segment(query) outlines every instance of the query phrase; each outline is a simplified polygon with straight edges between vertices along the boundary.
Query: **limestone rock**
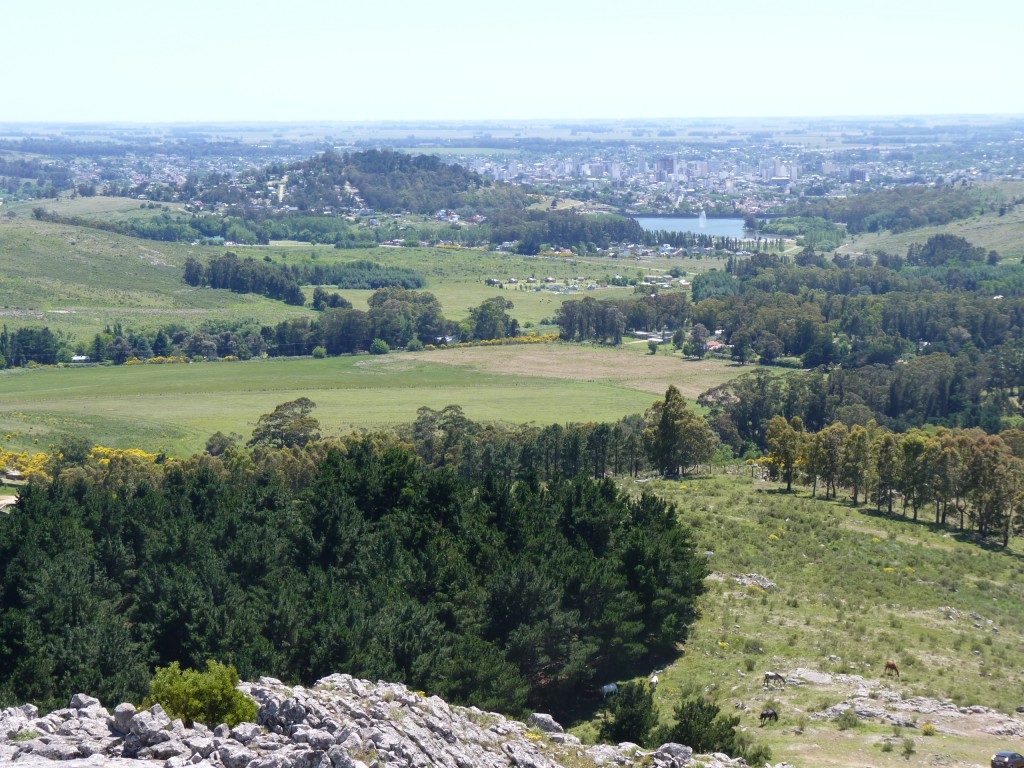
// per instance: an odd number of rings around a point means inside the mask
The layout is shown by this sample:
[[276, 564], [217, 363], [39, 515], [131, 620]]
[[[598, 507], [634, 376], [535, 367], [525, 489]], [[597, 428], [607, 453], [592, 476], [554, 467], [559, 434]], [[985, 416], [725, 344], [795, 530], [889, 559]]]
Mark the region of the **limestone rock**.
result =
[[529, 717], [527, 723], [530, 726], [547, 733], [564, 733], [564, 728], [558, 723], [554, 719], [551, 715], [542, 713], [532, 713]]
[[[256, 723], [243, 723], [232, 728], [222, 724], [212, 731], [199, 723], [189, 729], [158, 706], [140, 710], [123, 703], [110, 716], [97, 699], [81, 693], [72, 698], [70, 706], [41, 717], [33, 707], [10, 708], [0, 712], [0, 764], [12, 763], [21, 768], [279, 768], [554, 768], [588, 762], [596, 765], [661, 768], [685, 768], [697, 759], [688, 746], [668, 743], [650, 753], [633, 744], [601, 745], [585, 749], [549, 715], [534, 712], [527, 725], [481, 709], [452, 706], [440, 698], [415, 692], [400, 684], [366, 681], [339, 674], [326, 677], [310, 688], [290, 687], [271, 677], [238, 686], [260, 704]], [[698, 757], [707, 768], [729, 768], [743, 763], [723, 757]]]

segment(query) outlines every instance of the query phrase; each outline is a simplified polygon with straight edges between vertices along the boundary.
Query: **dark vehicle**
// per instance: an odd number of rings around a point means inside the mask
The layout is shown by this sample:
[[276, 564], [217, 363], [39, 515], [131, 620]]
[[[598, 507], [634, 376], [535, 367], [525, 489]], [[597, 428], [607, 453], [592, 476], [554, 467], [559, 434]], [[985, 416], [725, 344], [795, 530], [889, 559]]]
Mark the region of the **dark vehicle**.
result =
[[1024, 768], [1024, 755], [1015, 752], [1005, 751], [1001, 751], [992, 756], [991, 763], [991, 768]]

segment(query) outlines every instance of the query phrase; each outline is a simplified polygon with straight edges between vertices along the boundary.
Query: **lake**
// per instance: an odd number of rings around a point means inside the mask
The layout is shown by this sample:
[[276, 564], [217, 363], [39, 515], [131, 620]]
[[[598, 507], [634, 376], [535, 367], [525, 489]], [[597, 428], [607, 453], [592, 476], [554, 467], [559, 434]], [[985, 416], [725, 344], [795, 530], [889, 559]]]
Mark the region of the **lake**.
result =
[[691, 232], [695, 234], [705, 234], [714, 237], [743, 238], [749, 238], [754, 234], [743, 228], [744, 220], [741, 218], [707, 218], [702, 221], [697, 217], [637, 217], [635, 219], [645, 231], [651, 231], [662, 230], [674, 232]]

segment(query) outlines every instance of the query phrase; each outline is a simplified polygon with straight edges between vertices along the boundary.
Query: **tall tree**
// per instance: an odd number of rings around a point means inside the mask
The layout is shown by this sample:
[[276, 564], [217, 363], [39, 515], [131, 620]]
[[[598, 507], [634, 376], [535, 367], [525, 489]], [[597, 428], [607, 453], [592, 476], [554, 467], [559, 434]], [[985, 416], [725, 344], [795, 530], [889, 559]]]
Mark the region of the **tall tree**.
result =
[[793, 423], [787, 422], [783, 416], [774, 416], [769, 423], [767, 434], [767, 438], [769, 453], [769, 459], [781, 473], [786, 482], [786, 492], [792, 491], [792, 482], [794, 469], [801, 454], [803, 427], [798, 417], [794, 417]]
[[696, 414], [687, 407], [686, 400], [674, 385], [669, 385], [663, 400], [656, 401], [644, 416], [648, 426], [644, 431], [645, 447], [651, 461], [663, 475], [677, 474], [699, 463], [709, 461], [714, 455], [718, 447], [718, 439], [703, 416]]
[[276, 448], [289, 448], [295, 446], [301, 447], [320, 438], [320, 425], [317, 419], [310, 415], [315, 406], [314, 402], [303, 396], [295, 400], [278, 405], [272, 413], [262, 415], [258, 421], [248, 445], [253, 446], [261, 445]]
[[865, 427], [858, 425], [853, 425], [843, 448], [840, 460], [840, 482], [851, 489], [853, 506], [857, 505], [860, 491], [866, 488], [869, 477], [870, 467], [870, 439], [868, 431]]

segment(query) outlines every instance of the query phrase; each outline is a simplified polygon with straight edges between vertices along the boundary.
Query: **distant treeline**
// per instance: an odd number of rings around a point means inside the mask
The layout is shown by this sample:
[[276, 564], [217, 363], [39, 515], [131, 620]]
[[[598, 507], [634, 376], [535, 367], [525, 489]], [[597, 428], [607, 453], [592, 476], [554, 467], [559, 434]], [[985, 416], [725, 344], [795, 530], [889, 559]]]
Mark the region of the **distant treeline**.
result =
[[819, 217], [781, 217], [770, 219], [765, 219], [757, 222], [757, 227], [759, 231], [770, 234], [793, 238], [800, 237], [803, 244], [818, 249], [832, 249], [841, 245], [845, 238], [845, 229], [831, 222]]
[[634, 499], [607, 482], [561, 476], [543, 484], [531, 475], [511, 480], [488, 470], [471, 479], [424, 463], [384, 434], [339, 444], [311, 443], [305, 448], [230, 450], [221, 458], [208, 455], [158, 462], [125, 454], [115, 461], [74, 463], [74, 449], [63, 450], [52, 481], [26, 486], [16, 509], [0, 518], [0, 707], [33, 701], [45, 708], [61, 707], [75, 691], [90, 690], [108, 705], [143, 698], [154, 665], [200, 666], [211, 657], [233, 664], [247, 680], [266, 674], [305, 685], [341, 668], [359, 677], [395, 680], [458, 703], [516, 714], [541, 709], [563, 717], [582, 699], [596, 699], [599, 684], [676, 651], [694, 617], [708, 567], [671, 506], [649, 494]]
[[591, 297], [563, 302], [554, 315], [554, 322], [559, 326], [561, 338], [571, 341], [597, 341], [603, 343], [620, 344], [627, 329], [647, 331], [674, 331], [685, 325], [690, 318], [692, 308], [688, 295], [679, 291], [639, 295], [626, 299], [598, 300]]
[[489, 222], [492, 242], [518, 241], [517, 252], [532, 255], [538, 253], [543, 245], [563, 247], [590, 245], [606, 249], [611, 243], [643, 242], [644, 231], [635, 220], [627, 217], [608, 215], [584, 215], [573, 210], [555, 211], [506, 209], [495, 213]]
[[[1013, 392], [1024, 384], [1024, 269], [955, 236], [940, 235], [910, 246], [906, 256], [880, 255], [828, 260], [809, 247], [792, 259], [772, 252], [728, 260], [727, 271], [706, 271], [693, 279], [691, 304], [665, 293], [622, 300], [581, 299], [564, 302], [554, 317], [564, 339], [617, 343], [631, 330], [674, 332], [676, 345], [700, 356], [712, 330], [728, 346], [725, 352], [738, 362], [787, 363], [809, 368], [824, 366], [828, 372], [804, 375], [817, 404], [793, 412], [816, 430], [837, 419], [862, 424], [871, 419], [898, 430], [930, 423], [999, 431], [1001, 418], [1024, 415]], [[720, 431], [721, 438], [740, 452], [746, 440], [763, 447], [763, 435], [753, 436], [741, 428], [739, 441]], [[726, 398], [750, 401], [752, 392]]]
[[368, 300], [369, 310], [356, 310], [342, 296], [315, 289], [313, 306], [321, 311], [315, 318], [299, 317], [269, 327], [249, 321], [234, 325], [217, 322], [193, 329], [174, 324], [154, 331], [134, 331], [116, 323], [86, 342], [56, 335], [48, 328], [24, 328], [0, 331], [0, 368], [71, 362], [74, 355], [88, 356], [88, 362], [121, 364], [154, 358], [216, 359], [311, 355], [321, 348], [324, 355], [335, 355], [369, 351], [375, 339], [385, 342], [386, 349], [415, 348], [427, 345], [516, 337], [521, 332], [517, 321], [508, 314], [514, 304], [503, 297], [493, 297], [470, 309], [468, 316], [460, 321], [446, 319], [437, 298], [428, 292], [389, 287], [376, 290]]
[[197, 259], [191, 256], [187, 258], [184, 268], [183, 280], [190, 285], [224, 289], [239, 293], [253, 293], [282, 301], [288, 304], [300, 306], [305, 303], [305, 298], [298, 281], [285, 266], [264, 263], [249, 257], [242, 259], [231, 251], [211, 259], [205, 266]]
[[47, 162], [22, 156], [7, 156], [0, 154], [0, 191], [10, 194], [26, 194], [32, 197], [55, 198], [60, 192], [70, 189], [73, 184], [70, 172], [63, 164]]
[[643, 230], [637, 238], [620, 241], [640, 243], [649, 246], [667, 245], [682, 249], [709, 249], [731, 251], [781, 250], [785, 245], [776, 238], [762, 238], [752, 234], [751, 238], [722, 237], [699, 233], [662, 230]]
[[[56, 223], [93, 228], [139, 238], [168, 242], [196, 242], [214, 244], [232, 242], [247, 245], [267, 245], [273, 240], [295, 240], [317, 244], [332, 244], [340, 248], [357, 248], [374, 247], [380, 243], [373, 233], [357, 228], [343, 218], [302, 215], [275, 214], [247, 211], [244, 215], [199, 213], [173, 215], [167, 212], [147, 217], [136, 217], [118, 221], [110, 221], [88, 217], [61, 215], [38, 206], [33, 209], [35, 219]], [[144, 202], [143, 206], [157, 204]]]
[[804, 198], [787, 206], [787, 213], [793, 216], [816, 217], [835, 223], [845, 223], [849, 233], [873, 232], [883, 230], [901, 232], [921, 227], [945, 224], [983, 213], [999, 210], [1006, 202], [998, 190], [975, 187], [968, 188], [945, 186], [903, 186], [893, 189], [875, 191], [844, 197], [816, 198]]
[[328, 265], [319, 264], [297, 268], [301, 281], [306, 284], [315, 285], [333, 285], [341, 289], [357, 290], [376, 289], [393, 286], [408, 289], [422, 288], [427, 284], [423, 274], [409, 268], [384, 265], [366, 260], [357, 261]]
[[275, 264], [267, 260], [259, 261], [251, 257], [239, 258], [237, 254], [229, 251], [221, 255], [210, 258], [205, 267], [196, 257], [187, 257], [182, 278], [189, 285], [225, 289], [240, 293], [254, 293], [283, 301], [288, 304], [301, 306], [306, 302], [300, 285], [335, 285], [341, 289], [374, 289], [391, 286], [411, 289], [424, 287], [426, 281], [421, 274], [412, 269], [386, 266], [363, 260], [343, 264], [302, 266]]

